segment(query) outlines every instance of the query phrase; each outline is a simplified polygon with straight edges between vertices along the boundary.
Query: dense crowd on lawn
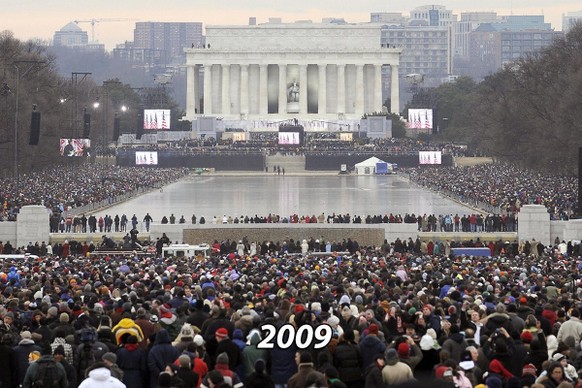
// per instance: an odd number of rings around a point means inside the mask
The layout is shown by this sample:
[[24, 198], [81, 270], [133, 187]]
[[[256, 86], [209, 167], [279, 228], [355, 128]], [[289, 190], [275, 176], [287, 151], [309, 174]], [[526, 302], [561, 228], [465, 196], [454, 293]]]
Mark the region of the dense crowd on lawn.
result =
[[[286, 254], [281, 241], [257, 244], [244, 240], [217, 243], [219, 252], [212, 257], [170, 258], [136, 256], [90, 258], [70, 253], [61, 257], [43, 251], [40, 258], [3, 262], [0, 275], [0, 333], [0, 382], [6, 387], [32, 387], [48, 370], [47, 364], [55, 365], [52, 387], [86, 387], [242, 387], [379, 387], [435, 385], [468, 388], [484, 384], [489, 387], [518, 387], [527, 386], [556, 387], [567, 380], [573, 386], [580, 386], [582, 323], [580, 319], [582, 259], [577, 245], [560, 241], [548, 246], [532, 241], [529, 245], [501, 242], [491, 257], [451, 256], [448, 241], [431, 253], [424, 249], [425, 242], [387, 242], [377, 247], [363, 247], [349, 239], [337, 243], [338, 253], [316, 255], [320, 242], [311, 238], [301, 242], [301, 254]], [[261, 349], [258, 343], [265, 338], [264, 323], [280, 327], [287, 322], [295, 327], [330, 325], [334, 336], [324, 348], [283, 347], [274, 339], [274, 349]], [[470, 242], [469, 246], [488, 243]]]
[[421, 185], [439, 191], [456, 196], [464, 202], [473, 203], [485, 203], [498, 208], [503, 212], [517, 212], [522, 205], [529, 204], [545, 205], [553, 219], [568, 219], [577, 208], [577, 199], [578, 179], [574, 176], [560, 176], [545, 174], [534, 171], [521, 169], [514, 165], [496, 163], [465, 167], [419, 168], [409, 170], [411, 179]]
[[153, 175], [151, 169], [143, 168], [99, 165], [87, 163], [73, 168], [69, 166], [59, 166], [20, 176], [18, 182], [12, 178], [6, 178], [0, 179], [0, 200], [3, 205], [2, 209], [1, 220], [6, 221], [12, 221], [16, 219], [19, 209], [26, 205], [43, 205], [52, 211], [58, 213], [70, 208], [76, 208], [89, 204], [109, 200], [141, 188], [158, 187], [176, 180], [188, 174], [189, 170], [185, 168], [177, 169], [157, 169]]

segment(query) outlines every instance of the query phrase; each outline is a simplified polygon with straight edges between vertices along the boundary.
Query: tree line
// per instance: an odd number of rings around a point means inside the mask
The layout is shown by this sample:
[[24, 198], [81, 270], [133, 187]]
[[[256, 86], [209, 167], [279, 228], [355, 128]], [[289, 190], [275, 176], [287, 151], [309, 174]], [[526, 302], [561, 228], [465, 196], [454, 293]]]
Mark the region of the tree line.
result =
[[476, 149], [497, 159], [516, 163], [522, 166], [560, 174], [573, 174], [577, 172], [578, 149], [582, 144], [582, 24], [578, 24], [561, 40], [538, 52], [528, 54], [487, 77], [480, 83], [464, 77], [436, 88], [419, 90], [408, 105], [407, 108], [433, 108], [435, 112], [435, 124], [441, 129], [436, 138], [449, 141], [463, 142]]

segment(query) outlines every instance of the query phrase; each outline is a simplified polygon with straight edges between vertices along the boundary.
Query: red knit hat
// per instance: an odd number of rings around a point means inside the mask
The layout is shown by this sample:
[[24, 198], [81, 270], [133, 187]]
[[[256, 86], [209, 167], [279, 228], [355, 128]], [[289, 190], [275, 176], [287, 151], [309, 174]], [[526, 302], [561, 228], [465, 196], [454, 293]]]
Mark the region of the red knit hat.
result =
[[378, 334], [379, 330], [378, 326], [375, 324], [371, 324], [368, 328], [368, 333], [371, 334]]
[[405, 358], [403, 359], [409, 358], [410, 354], [410, 349], [409, 345], [405, 342], [403, 342], [399, 344], [397, 350], [398, 355], [401, 359]]
[[490, 362], [489, 367], [489, 371], [493, 372], [497, 374], [501, 374], [502, 375], [507, 379], [514, 377], [512, 373], [504, 367], [502, 363], [498, 360], [494, 359]]
[[532, 331], [524, 330], [520, 335], [522, 342], [527, 343], [531, 343], [533, 339], [533, 334], [530, 332]]
[[537, 369], [532, 363], [524, 365], [524, 366], [522, 370], [522, 375], [531, 374], [529, 375], [537, 376]]
[[228, 335], [228, 330], [225, 328], [220, 328], [216, 330], [216, 332], [215, 336], [219, 338], [226, 338], [230, 335]]

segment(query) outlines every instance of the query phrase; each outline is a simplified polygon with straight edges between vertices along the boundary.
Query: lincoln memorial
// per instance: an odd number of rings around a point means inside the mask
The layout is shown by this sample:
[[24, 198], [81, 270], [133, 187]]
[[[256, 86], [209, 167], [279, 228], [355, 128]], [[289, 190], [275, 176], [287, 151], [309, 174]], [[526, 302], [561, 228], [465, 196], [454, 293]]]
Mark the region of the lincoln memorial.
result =
[[187, 57], [187, 106], [185, 119], [194, 120], [202, 116], [214, 116], [232, 120], [318, 119], [329, 120], [350, 120], [360, 119], [364, 113], [380, 112], [386, 96], [382, 96], [382, 66], [390, 67], [390, 84], [391, 112], [399, 112], [399, 92], [398, 69], [401, 48], [382, 47], [380, 43], [381, 26], [368, 24], [342, 25], [299, 22], [295, 23], [270, 23], [257, 25], [225, 26], [206, 26], [206, 47], [195, 47], [185, 50]]

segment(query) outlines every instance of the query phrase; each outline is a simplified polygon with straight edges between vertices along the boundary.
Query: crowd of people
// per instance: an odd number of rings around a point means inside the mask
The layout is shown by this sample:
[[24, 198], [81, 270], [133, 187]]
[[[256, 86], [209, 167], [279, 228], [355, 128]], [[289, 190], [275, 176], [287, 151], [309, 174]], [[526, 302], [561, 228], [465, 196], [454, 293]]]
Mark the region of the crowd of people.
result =
[[2, 206], [0, 221], [15, 221], [20, 208], [27, 205], [43, 205], [54, 213], [59, 214], [72, 208], [77, 208], [90, 204], [106, 201], [142, 188], [146, 189], [161, 186], [186, 176], [189, 172], [188, 168], [165, 169], [156, 169], [154, 174], [151, 169], [133, 167], [124, 167], [109, 165], [100, 165], [89, 163], [73, 167], [59, 166], [20, 176], [18, 180], [11, 178], [0, 179], [0, 199]]
[[305, 142], [295, 147], [282, 146], [278, 144], [279, 132], [251, 132], [246, 140], [234, 140], [230, 138], [219, 140], [212, 138], [182, 140], [168, 143], [162, 148], [158, 144], [142, 145], [135, 147], [123, 146], [118, 148], [118, 152], [131, 151], [161, 151], [188, 154], [240, 153], [257, 152], [267, 155], [271, 155], [278, 152], [299, 154], [310, 153], [331, 153], [345, 151], [364, 154], [377, 153], [396, 155], [416, 155], [420, 151], [439, 151], [456, 156], [466, 156], [466, 147], [455, 145], [451, 143], [428, 143], [412, 139], [404, 138], [379, 139], [365, 138], [353, 138], [349, 140], [340, 139], [340, 132], [327, 133], [305, 132]]
[[[424, 249], [425, 241], [397, 241], [367, 248], [350, 239], [335, 243], [336, 252], [325, 253], [318, 239], [304, 238], [298, 252], [284, 248], [294, 246], [293, 241], [255, 243], [245, 240], [220, 242], [212, 257], [116, 256], [92, 257], [71, 251], [57, 255], [46, 252], [39, 258], [3, 261], [0, 276], [0, 382], [3, 387], [236, 387], [366, 387], [425, 386], [432, 384], [445, 387], [551, 387], [580, 386], [582, 381], [581, 260], [577, 245], [558, 240], [550, 245], [495, 242], [489, 257], [453, 256], [447, 241], [430, 252]], [[332, 335], [318, 348], [310, 339], [303, 347], [290, 333], [312, 331], [323, 325], [330, 326]], [[278, 329], [276, 337], [268, 340], [266, 326]], [[466, 246], [487, 246], [491, 242], [470, 241]]]
[[568, 220], [577, 209], [577, 201], [578, 179], [574, 176], [558, 176], [522, 169], [514, 165], [508, 164], [495, 163], [466, 167], [416, 168], [408, 171], [411, 179], [421, 185], [453, 196], [464, 202], [475, 204], [484, 203], [499, 209], [500, 213], [516, 213], [523, 204], [537, 204], [545, 206], [553, 219]]
[[149, 231], [151, 223], [170, 224], [251, 224], [274, 223], [292, 223], [311, 224], [316, 223], [339, 224], [367, 224], [400, 223], [416, 224], [418, 232], [470, 232], [475, 233], [516, 232], [518, 221], [514, 213], [502, 214], [490, 214], [484, 215], [479, 213], [438, 215], [432, 214], [415, 215], [414, 213], [402, 215], [390, 213], [371, 215], [329, 214], [321, 213], [317, 215], [280, 215], [270, 213], [266, 215], [244, 215], [238, 216], [226, 215], [209, 217], [193, 215], [187, 219], [184, 215], [178, 217], [173, 213], [158, 220], [154, 220], [150, 214], [146, 213], [142, 219], [134, 214], [130, 217], [124, 214], [118, 216], [93, 214], [88, 217], [84, 215], [61, 217], [54, 215], [51, 219], [51, 232], [69, 233], [124, 232], [131, 220], [131, 227], [135, 228], [141, 222], [141, 229]]

